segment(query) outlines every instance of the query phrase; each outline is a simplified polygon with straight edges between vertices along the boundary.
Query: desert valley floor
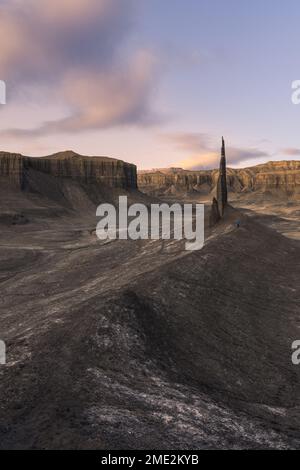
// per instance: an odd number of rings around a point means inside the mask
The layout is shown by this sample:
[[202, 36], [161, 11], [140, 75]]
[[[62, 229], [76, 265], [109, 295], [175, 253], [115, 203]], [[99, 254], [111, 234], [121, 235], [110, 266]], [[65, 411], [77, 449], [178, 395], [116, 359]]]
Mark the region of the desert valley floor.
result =
[[[205, 248], [193, 253], [185, 252], [180, 241], [122, 241], [100, 242], [95, 235], [95, 206], [70, 185], [68, 194], [76, 203], [76, 211], [39, 195], [2, 189], [0, 224], [1, 339], [7, 343], [7, 365], [0, 368], [0, 447], [14, 449], [25, 448], [151, 449], [268, 448], [300, 448], [300, 368], [291, 363], [291, 344], [299, 335], [299, 231], [299, 206], [294, 202], [288, 206], [271, 204], [260, 212], [254, 202], [236, 200], [227, 215], [215, 229], [207, 231]], [[146, 196], [134, 191], [126, 194], [133, 200], [148, 200]], [[236, 229], [233, 222], [237, 216], [241, 219], [241, 229]]]

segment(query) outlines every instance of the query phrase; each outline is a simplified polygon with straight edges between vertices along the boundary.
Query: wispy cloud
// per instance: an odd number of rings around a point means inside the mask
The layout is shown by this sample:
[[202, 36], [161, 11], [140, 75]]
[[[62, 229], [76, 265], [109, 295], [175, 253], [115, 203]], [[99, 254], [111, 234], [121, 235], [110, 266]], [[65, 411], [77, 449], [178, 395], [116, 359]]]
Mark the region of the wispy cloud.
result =
[[209, 150], [211, 144], [211, 140], [208, 134], [202, 133], [180, 132], [172, 132], [170, 133], [164, 133], [160, 135], [160, 138], [166, 142], [176, 146], [178, 149], [189, 152], [197, 153]]
[[300, 156], [300, 148], [286, 148], [282, 150], [282, 152], [284, 155], [291, 156]]
[[54, 98], [66, 107], [66, 117], [52, 122], [44, 122], [32, 129], [17, 129], [8, 129], [5, 133], [9, 136], [28, 136], [62, 132], [78, 132], [82, 130], [102, 128], [128, 124], [146, 125], [159, 119], [151, 105], [152, 94], [157, 78], [158, 62], [150, 51], [143, 49], [137, 50], [129, 56], [125, 51], [124, 44], [130, 31], [137, 0], [29, 0], [25, 1], [13, 0], [0, 8], [0, 38], [1, 44], [0, 67], [3, 78], [8, 82], [12, 101], [17, 88], [20, 101], [20, 89], [26, 96], [26, 92], [34, 87], [44, 87], [50, 101]]
[[[215, 142], [208, 134], [200, 133], [176, 132], [174, 133], [164, 134], [160, 135], [162, 139], [172, 144], [179, 150], [189, 155], [185, 157], [181, 160], [174, 163], [175, 166], [180, 166], [186, 169], [190, 169], [197, 170], [215, 167], [219, 164], [220, 156], [220, 147]], [[227, 159], [229, 165], [235, 165], [242, 162], [269, 156], [270, 155], [266, 152], [257, 148], [242, 148], [231, 146], [227, 146]]]

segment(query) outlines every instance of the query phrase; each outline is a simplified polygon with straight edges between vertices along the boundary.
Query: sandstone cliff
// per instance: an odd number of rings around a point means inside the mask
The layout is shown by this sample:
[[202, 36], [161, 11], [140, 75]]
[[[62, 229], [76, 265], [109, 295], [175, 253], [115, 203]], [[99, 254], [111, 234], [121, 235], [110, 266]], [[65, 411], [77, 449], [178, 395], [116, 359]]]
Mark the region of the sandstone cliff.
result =
[[[234, 193], [254, 192], [255, 191], [265, 193], [267, 192], [276, 193], [280, 192], [290, 196], [300, 195], [300, 161], [280, 161], [276, 162], [271, 162], [243, 169], [227, 169], [227, 184], [228, 190]], [[138, 172], [138, 181], [139, 189], [149, 194], [160, 195], [197, 192], [204, 195], [208, 195], [215, 192], [219, 174], [219, 170], [211, 170], [191, 171], [180, 169], [173, 169], [168, 169]]]
[[18, 154], [13, 154], [4, 152], [0, 152], [0, 180], [11, 183], [21, 189], [30, 189], [30, 174], [32, 172], [45, 174], [56, 178], [69, 179], [77, 181], [85, 184], [94, 183], [112, 188], [133, 189], [137, 188], [136, 166], [122, 161], [105, 157], [87, 157], [79, 155], [71, 151], [66, 151], [46, 157], [38, 158], [29, 157]]

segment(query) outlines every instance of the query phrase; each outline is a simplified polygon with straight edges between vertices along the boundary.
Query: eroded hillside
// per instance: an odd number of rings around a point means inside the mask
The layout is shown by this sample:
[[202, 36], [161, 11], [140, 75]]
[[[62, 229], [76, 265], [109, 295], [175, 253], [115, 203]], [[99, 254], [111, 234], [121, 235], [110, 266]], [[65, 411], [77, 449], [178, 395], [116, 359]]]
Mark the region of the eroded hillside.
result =
[[[272, 193], [280, 194], [280, 196], [299, 197], [300, 191], [300, 161], [284, 161], [280, 162], [272, 162], [243, 169], [227, 169], [227, 179], [229, 191], [236, 194], [249, 192]], [[141, 171], [138, 175], [138, 184], [140, 189], [146, 193], [156, 195], [199, 193], [200, 196], [206, 196], [215, 192], [218, 176], [218, 170], [187, 171], [178, 168], [174, 169], [167, 169], [148, 171]]]
[[[147, 449], [270, 448], [300, 448], [300, 405], [299, 401], [300, 371], [291, 361], [291, 344], [297, 337], [299, 326], [299, 242], [288, 238], [262, 223], [229, 206], [222, 221], [207, 233], [204, 249], [192, 253], [185, 251], [183, 241], [115, 240], [101, 243], [95, 236], [95, 197], [100, 201], [113, 201], [120, 192], [118, 188], [103, 187], [69, 178], [42, 179], [42, 172], [33, 175], [30, 189], [23, 191], [9, 181], [0, 185], [0, 233], [1, 339], [7, 343], [7, 365], [0, 368], [0, 447], [6, 449], [32, 448]], [[126, 190], [132, 201], [152, 201], [135, 190]], [[9, 219], [8, 214], [17, 213], [27, 220]], [[240, 229], [235, 226], [236, 217], [241, 221]]]

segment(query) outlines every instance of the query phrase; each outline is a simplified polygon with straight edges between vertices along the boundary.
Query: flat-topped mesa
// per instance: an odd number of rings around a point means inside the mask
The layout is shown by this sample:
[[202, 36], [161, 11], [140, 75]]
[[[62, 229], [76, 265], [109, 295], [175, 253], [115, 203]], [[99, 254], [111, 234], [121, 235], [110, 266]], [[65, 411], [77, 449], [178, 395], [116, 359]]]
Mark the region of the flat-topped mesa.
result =
[[[300, 161], [274, 161], [246, 168], [226, 168], [227, 189], [230, 190], [233, 198], [240, 194], [261, 193], [272, 194], [273, 196], [277, 194], [281, 197], [291, 197], [295, 198], [300, 196]], [[163, 169], [158, 169], [139, 171], [138, 176], [138, 185], [140, 190], [148, 194], [152, 194], [156, 196], [167, 195], [171, 193], [178, 194], [186, 194], [192, 191], [198, 193], [202, 196], [209, 196], [215, 194], [219, 177], [219, 169], [207, 170], [186, 170], [179, 168]]]
[[71, 151], [67, 151], [44, 157], [37, 158], [15, 154], [0, 152], [0, 179], [5, 178], [6, 182], [12, 183], [21, 189], [27, 189], [28, 175], [31, 171], [43, 173], [58, 178], [69, 178], [85, 184], [94, 183], [101, 184], [112, 188], [133, 189], [137, 189], [137, 173], [136, 166], [120, 160], [106, 157], [90, 157], [82, 156]]
[[227, 184], [226, 162], [225, 143], [223, 136], [222, 138], [222, 144], [221, 155], [219, 175], [218, 179], [217, 188], [217, 199], [220, 216], [223, 216], [228, 201]]
[[191, 171], [182, 169], [169, 168], [171, 169], [155, 169], [148, 171], [139, 171], [138, 176], [138, 186], [141, 191], [149, 194], [153, 194], [157, 196], [165, 194], [180, 193], [184, 193], [196, 190], [205, 193], [209, 193], [214, 183], [211, 171]]

